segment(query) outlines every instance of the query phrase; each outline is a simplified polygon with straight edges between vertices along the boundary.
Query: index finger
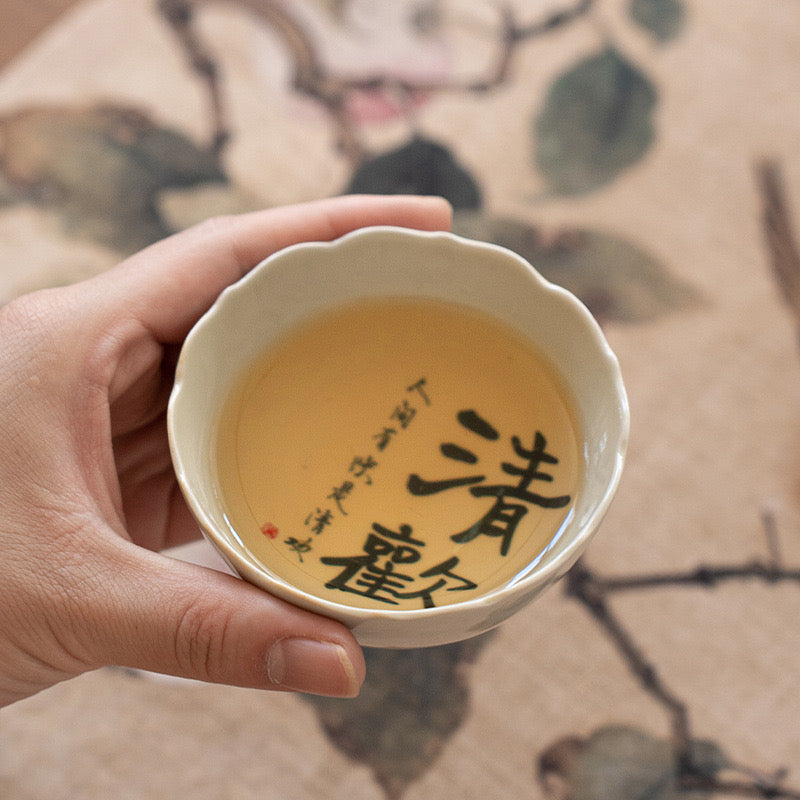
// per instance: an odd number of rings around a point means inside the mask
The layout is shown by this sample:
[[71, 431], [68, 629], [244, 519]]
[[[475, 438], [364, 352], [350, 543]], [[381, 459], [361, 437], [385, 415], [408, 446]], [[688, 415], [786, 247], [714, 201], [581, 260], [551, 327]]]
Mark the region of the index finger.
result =
[[179, 342], [226, 286], [236, 281], [267, 256], [291, 244], [309, 241], [329, 241], [357, 228], [378, 225], [392, 225], [428, 230], [449, 229], [452, 209], [444, 199], [431, 197], [354, 195], [321, 200], [234, 216], [214, 218], [152, 245], [101, 276], [105, 286], [160, 342]]

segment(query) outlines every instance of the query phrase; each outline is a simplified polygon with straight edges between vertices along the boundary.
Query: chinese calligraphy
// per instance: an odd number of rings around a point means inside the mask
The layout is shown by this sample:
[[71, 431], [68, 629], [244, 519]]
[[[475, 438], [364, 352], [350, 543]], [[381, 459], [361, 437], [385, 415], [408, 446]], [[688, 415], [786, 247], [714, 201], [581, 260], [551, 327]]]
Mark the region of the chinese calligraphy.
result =
[[349, 470], [356, 478], [364, 477], [367, 485], [371, 485], [372, 479], [368, 473], [378, 465], [373, 456], [371, 455], [365, 457], [354, 457], [350, 465]]
[[347, 480], [337, 487], [333, 487], [332, 491], [327, 497], [335, 502], [338, 509], [341, 514], [347, 515], [347, 514], [342, 505], [342, 501], [352, 492], [354, 485], [351, 481]]
[[[452, 557], [441, 563], [418, 573], [417, 578], [438, 578], [421, 589], [409, 590], [409, 586], [415, 581], [415, 576], [406, 572], [410, 565], [417, 563], [421, 557], [420, 549], [426, 545], [423, 541], [412, 538], [413, 529], [408, 525], [401, 525], [397, 533], [375, 522], [372, 532], [368, 534], [361, 554], [347, 557], [322, 557], [321, 562], [326, 565], [343, 567], [342, 571], [333, 579], [326, 584], [326, 588], [335, 589], [368, 597], [390, 605], [398, 605], [400, 600], [421, 598], [424, 608], [434, 607], [433, 594], [447, 587], [445, 591], [462, 591], [476, 588], [477, 584], [453, 572], [459, 562], [458, 557]], [[454, 580], [456, 585], [447, 585]]]
[[289, 537], [285, 542], [290, 548], [292, 550], [297, 553], [300, 562], [303, 563], [303, 554], [310, 552], [312, 548], [311, 543], [312, 539], [310, 538], [301, 541], [294, 537]]
[[[420, 599], [424, 608], [435, 607], [434, 595], [438, 592], [465, 591], [477, 588], [477, 583], [455, 572], [460, 563], [459, 555], [452, 555], [435, 565], [414, 573], [426, 542], [413, 536], [412, 527], [406, 524], [395, 532], [375, 522], [359, 554], [341, 557], [326, 557], [321, 559], [322, 564], [341, 568], [341, 572], [325, 584], [327, 588], [361, 595], [386, 604], [397, 605], [402, 600]], [[571, 496], [566, 494], [547, 496], [531, 489], [533, 482], [553, 483], [553, 475], [543, 470], [545, 465], [555, 467], [560, 461], [547, 450], [547, 440], [541, 432], [535, 431], [532, 448], [527, 449], [517, 435], [510, 437], [511, 450], [518, 461], [499, 461], [500, 472], [511, 477], [511, 481], [489, 483], [485, 474], [474, 474], [439, 480], [426, 480], [412, 473], [407, 480], [407, 489], [411, 495], [421, 497], [465, 487], [474, 498], [493, 497], [495, 502], [476, 522], [465, 530], [451, 535], [450, 539], [460, 547], [481, 536], [500, 538], [500, 556], [508, 554], [518, 526], [533, 505], [548, 509], [560, 509], [570, 504]], [[474, 410], [460, 411], [456, 418], [465, 429], [490, 442], [500, 441], [500, 433]], [[450, 460], [470, 465], [478, 464], [478, 456], [470, 450], [451, 441], [440, 445], [441, 454]]]
[[[416, 600], [423, 608], [434, 608], [442, 593], [469, 592], [478, 586], [469, 574], [475, 566], [460, 549], [482, 536], [499, 540], [499, 556], [508, 556], [518, 527], [534, 506], [545, 510], [566, 508], [572, 500], [570, 494], [544, 491], [541, 487], [552, 484], [559, 460], [549, 449], [545, 435], [536, 429], [530, 447], [516, 434], [505, 439], [493, 424], [475, 410], [462, 410], [455, 416], [462, 429], [493, 448], [502, 447], [494, 464], [477, 466], [485, 461], [470, 447], [448, 440], [438, 446], [442, 456], [465, 467], [457, 477], [425, 478], [416, 473], [409, 474], [404, 487], [411, 497], [421, 498], [463, 489], [470, 498], [492, 500], [474, 523], [462, 530], [445, 534], [453, 544], [446, 549], [426, 547], [426, 531], [418, 526], [416, 533], [409, 524], [402, 524], [395, 530], [373, 521], [358, 551], [330, 553], [318, 559], [318, 563], [338, 570], [324, 585], [329, 589], [358, 595], [392, 607]], [[388, 424], [374, 438], [374, 451], [351, 458], [345, 479], [331, 488], [326, 500], [305, 517], [304, 524], [312, 536], [285, 538], [283, 542], [302, 564], [314, 547], [315, 539], [326, 531], [338, 517], [348, 517], [348, 503], [359, 488], [371, 486], [374, 469], [379, 468], [380, 454], [412, 422], [419, 409], [430, 403], [425, 378], [407, 387], [408, 396], [400, 399], [387, 419]]]
[[303, 523], [308, 527], [317, 535], [321, 534], [326, 527], [332, 523], [333, 519], [333, 515], [330, 509], [323, 510], [318, 507], [315, 512], [310, 513]]
[[290, 585], [328, 601], [361, 608], [411, 611], [462, 602], [523, 579], [555, 550], [554, 544], [581, 518], [573, 503], [585, 479], [586, 456], [578, 411], [559, 372], [525, 336], [517, 336], [507, 325], [457, 304], [399, 297], [343, 305], [304, 321], [253, 359], [219, 411], [213, 463], [227, 526], [255, 560]]
[[[469, 492], [474, 497], [495, 497], [495, 503], [477, 522], [465, 530], [450, 536], [453, 541], [460, 544], [468, 543], [481, 535], [501, 538], [500, 555], [507, 556], [516, 528], [532, 506], [553, 509], [563, 508], [571, 502], [571, 495], [546, 496], [529, 490], [534, 481], [553, 482], [553, 476], [541, 470], [541, 464], [558, 465], [558, 459], [546, 451], [547, 443], [543, 433], [536, 431], [532, 449], [526, 449], [517, 436], [512, 436], [511, 443], [515, 455], [524, 461], [522, 466], [507, 462], [501, 462], [501, 471], [519, 479], [514, 483], [485, 484], [486, 475], [470, 475], [459, 478], [435, 481], [426, 481], [416, 474], [409, 476], [407, 487], [411, 494], [419, 496], [429, 495], [459, 487], [470, 486]], [[458, 420], [467, 429], [490, 441], [499, 439], [498, 431], [472, 410], [459, 412]], [[478, 460], [474, 453], [453, 443], [445, 443], [439, 448], [446, 458], [474, 465]]]
[[[331, 502], [327, 507], [319, 506], [305, 517], [304, 525], [317, 537], [336, 520], [337, 516], [348, 516], [347, 501], [359, 485], [368, 486], [373, 485], [373, 473], [380, 465], [375, 453], [368, 453], [364, 455], [357, 455], [352, 458], [347, 469], [347, 478], [337, 485], [331, 487], [330, 492], [324, 499]], [[422, 377], [404, 389], [408, 396], [400, 399], [388, 416], [387, 423], [378, 432], [371, 436], [377, 455], [387, 450], [396, 435], [411, 426], [420, 406], [431, 406], [426, 377]], [[287, 539], [283, 543], [296, 552], [291, 540]]]

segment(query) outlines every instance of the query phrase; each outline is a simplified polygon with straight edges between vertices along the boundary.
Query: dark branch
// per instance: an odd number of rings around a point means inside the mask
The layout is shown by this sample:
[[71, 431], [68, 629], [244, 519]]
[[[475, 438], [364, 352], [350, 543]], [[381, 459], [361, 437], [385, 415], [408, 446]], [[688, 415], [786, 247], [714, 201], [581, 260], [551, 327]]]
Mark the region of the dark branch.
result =
[[789, 582], [800, 583], [800, 569], [783, 569], [777, 527], [772, 512], [764, 508], [761, 513], [762, 525], [766, 539], [769, 557], [768, 561], [755, 560], [737, 565], [712, 566], [702, 565], [687, 571], [668, 572], [645, 575], [608, 578], [592, 577], [597, 590], [604, 595], [622, 591], [669, 586], [693, 585], [711, 589], [724, 581], [737, 580], [758, 579], [768, 583]]
[[667, 586], [692, 585], [710, 587], [727, 580], [760, 579], [770, 583], [785, 581], [800, 582], [800, 570], [783, 569], [776, 524], [772, 513], [765, 509], [761, 516], [769, 554], [769, 562], [756, 561], [734, 566], [701, 566], [689, 571], [605, 579], [596, 575], [580, 559], [566, 577], [566, 594], [581, 603], [605, 631], [629, 668], [646, 692], [659, 702], [671, 717], [673, 749], [679, 786], [683, 791], [703, 791], [746, 797], [800, 800], [800, 791], [781, 786], [787, 771], [782, 769], [770, 776], [739, 766], [731, 768], [750, 780], [722, 780], [699, 769], [692, 761], [692, 739], [687, 705], [667, 686], [654, 667], [646, 658], [614, 614], [608, 603], [609, 596], [615, 592]]
[[196, 33], [193, 26], [193, 9], [190, 3], [180, 0], [159, 0], [158, 9], [173, 29], [189, 58], [191, 67], [206, 85], [211, 109], [212, 125], [212, 134], [211, 149], [216, 155], [220, 154], [231, 135], [225, 119], [224, 105], [220, 88], [218, 65]]
[[594, 4], [594, 0], [579, 0], [573, 8], [556, 12], [541, 21], [525, 26], [515, 27], [513, 31], [513, 39], [517, 41], [533, 38], [547, 34], [576, 20], [589, 12]]
[[784, 299], [795, 320], [800, 335], [800, 247], [794, 231], [782, 173], [779, 166], [775, 161], [765, 160], [757, 164], [756, 171], [763, 204], [762, 223], [764, 235], [771, 257], [773, 274]]
[[[501, 85], [507, 80], [513, 56], [518, 44], [549, 33], [576, 20], [591, 10], [594, 0], [579, 0], [573, 8], [558, 12], [537, 23], [525, 26], [517, 24], [511, 8], [501, 7], [501, 29], [498, 54], [493, 68], [482, 78], [464, 81], [409, 81], [378, 75], [363, 79], [344, 79], [328, 73], [319, 60], [314, 45], [301, 24], [288, 13], [281, 4], [268, 0], [238, 0], [238, 4], [262, 19], [278, 34], [291, 55], [294, 67], [294, 85], [296, 90], [314, 99], [324, 106], [335, 124], [339, 149], [354, 166], [367, 157], [347, 108], [347, 100], [353, 92], [391, 92], [410, 99], [417, 94], [486, 92]], [[193, 69], [207, 87], [211, 106], [214, 148], [219, 153], [231, 135], [226, 120], [216, 61], [194, 30], [193, 9], [202, 3], [211, 4], [222, 0], [158, 0], [159, 11], [170, 24], [188, 55]]]
[[713, 792], [725, 795], [733, 795], [741, 797], [764, 798], [775, 800], [800, 800], [800, 793], [796, 790], [782, 787], [777, 784], [766, 784], [760, 781], [726, 781], [715, 778], [693, 774], [681, 776], [679, 781], [680, 787], [683, 791]]
[[667, 687], [652, 664], [648, 662], [629, 634], [623, 627], [609, 608], [606, 601], [607, 587], [580, 560], [567, 575], [566, 594], [582, 603], [607, 633], [630, 669], [639, 680], [643, 688], [659, 702], [670, 714], [672, 721], [673, 747], [676, 761], [681, 771], [691, 771], [691, 741], [688, 714], [685, 704]]
[[669, 572], [638, 576], [610, 578], [597, 578], [597, 585], [603, 593], [610, 593], [663, 586], [694, 585], [706, 588], [712, 588], [725, 581], [751, 579], [758, 579], [771, 583], [791, 581], [800, 583], [800, 570], [786, 570], [776, 567], [774, 563], [764, 563], [757, 560], [740, 565], [720, 566], [700, 566], [686, 572]]

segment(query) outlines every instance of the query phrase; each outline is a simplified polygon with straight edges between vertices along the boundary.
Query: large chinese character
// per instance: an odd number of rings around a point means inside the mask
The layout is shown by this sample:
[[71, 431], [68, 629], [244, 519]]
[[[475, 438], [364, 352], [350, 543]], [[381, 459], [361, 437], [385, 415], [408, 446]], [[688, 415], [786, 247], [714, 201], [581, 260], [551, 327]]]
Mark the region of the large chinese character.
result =
[[[541, 464], [558, 464], [558, 459], [546, 451], [547, 443], [543, 433], [536, 431], [532, 449], [526, 449], [516, 435], [510, 438], [514, 453], [524, 462], [522, 466], [506, 462], [500, 464], [503, 473], [518, 478], [516, 483], [485, 484], [486, 476], [481, 474], [429, 482], [416, 474], [410, 475], [407, 484], [408, 491], [417, 496], [428, 495], [459, 487], [470, 486], [469, 492], [475, 497], [495, 497], [495, 502], [488, 512], [469, 528], [450, 537], [456, 543], [466, 543], [481, 535], [501, 538], [500, 554], [504, 556], [508, 553], [517, 527], [532, 505], [554, 510], [570, 504], [571, 495], [546, 496], [529, 490], [534, 481], [553, 482], [553, 476], [541, 470]], [[496, 429], [474, 411], [459, 411], [458, 420], [466, 428], [486, 440], [495, 441], [501, 438]], [[475, 464], [479, 460], [473, 452], [453, 443], [441, 444], [441, 452], [445, 457], [464, 463]]]
[[324, 557], [320, 559], [322, 563], [331, 566], [343, 567], [342, 572], [326, 584], [326, 588], [335, 589], [360, 595], [393, 605], [399, 605], [395, 597], [402, 597], [397, 590], [404, 588], [414, 580], [413, 576], [396, 571], [395, 566], [416, 563], [420, 558], [419, 548], [424, 546], [424, 542], [412, 538], [412, 527], [404, 524], [397, 533], [376, 523], [372, 527], [374, 532], [368, 534], [361, 554], [347, 557]]
[[[326, 565], [344, 567], [334, 579], [326, 583], [326, 587], [365, 596], [392, 605], [398, 605], [400, 600], [421, 599], [425, 608], [435, 607], [433, 594], [442, 591], [463, 591], [477, 588], [477, 584], [453, 571], [460, 561], [455, 555], [415, 576], [397, 571], [396, 566], [418, 563], [421, 556], [419, 548], [424, 547], [424, 542], [412, 537], [413, 529], [408, 525], [402, 525], [397, 533], [376, 523], [372, 527], [374, 532], [368, 535], [361, 554], [344, 557], [324, 557], [319, 560]], [[415, 579], [437, 579], [420, 589], [410, 588]]]

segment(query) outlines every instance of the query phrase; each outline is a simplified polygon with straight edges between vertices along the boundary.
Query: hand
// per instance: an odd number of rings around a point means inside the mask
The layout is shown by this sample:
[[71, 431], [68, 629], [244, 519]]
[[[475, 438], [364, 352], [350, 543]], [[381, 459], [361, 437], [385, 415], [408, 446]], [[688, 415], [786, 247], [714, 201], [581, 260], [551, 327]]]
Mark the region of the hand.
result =
[[75, 286], [31, 294], [0, 308], [0, 695], [3, 706], [88, 670], [114, 664], [232, 685], [300, 691], [337, 696], [355, 696], [364, 678], [364, 658], [352, 634], [337, 622], [300, 610], [234, 577], [158, 554], [158, 550], [196, 538], [199, 532], [184, 503], [172, 470], [165, 430], [165, 413], [178, 348], [189, 329], [224, 288], [273, 251], [300, 241], [333, 239], [356, 227], [389, 224], [426, 229], [447, 228], [451, 212], [443, 200], [404, 197], [346, 197], [239, 216], [213, 219], [150, 247], [107, 272]]

